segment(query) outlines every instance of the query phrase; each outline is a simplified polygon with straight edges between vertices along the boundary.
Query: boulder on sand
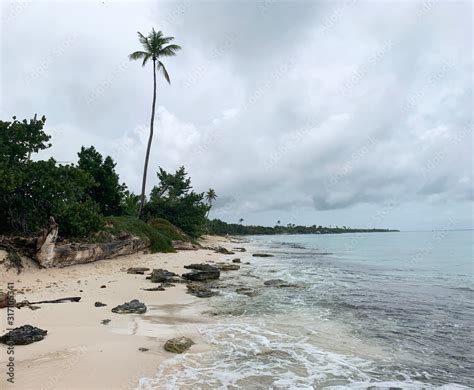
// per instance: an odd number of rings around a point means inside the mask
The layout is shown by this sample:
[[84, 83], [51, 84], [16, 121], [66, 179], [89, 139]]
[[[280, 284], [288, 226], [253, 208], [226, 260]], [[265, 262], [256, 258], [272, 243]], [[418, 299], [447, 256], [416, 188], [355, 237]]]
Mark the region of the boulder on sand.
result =
[[145, 267], [132, 267], [127, 270], [128, 275], [129, 274], [139, 274], [143, 275], [146, 271], [149, 271], [149, 268]]
[[193, 344], [195, 344], [192, 340], [188, 338], [183, 336], [184, 337], [179, 337], [171, 339], [165, 342], [164, 349], [169, 352], [176, 353], [181, 353], [185, 351], [190, 348]]
[[174, 273], [167, 270], [161, 269], [153, 269], [153, 270], [149, 278], [150, 278], [151, 282], [156, 283], [160, 283], [165, 282], [170, 280], [174, 277], [179, 275]]
[[145, 304], [141, 302], [136, 299], [135, 299], [131, 301], [115, 307], [111, 310], [113, 313], [122, 314], [127, 314], [131, 313], [142, 314], [146, 312], [147, 308]]
[[230, 251], [227, 249], [223, 247], [221, 247], [219, 246], [216, 250], [215, 248], [215, 253], [227, 254], [228, 255], [235, 254], [234, 252]]
[[0, 291], [0, 308], [3, 308], [8, 307], [8, 303], [9, 299], [8, 298], [8, 294], [5, 293]]
[[212, 266], [208, 264], [192, 264], [184, 267], [188, 269], [192, 269], [192, 272], [182, 274], [182, 277], [189, 280], [198, 281], [203, 281], [217, 279], [220, 277], [220, 270], [216, 267]]
[[236, 258], [231, 260], [233, 261], [231, 262], [236, 263], [241, 263], [241, 262], [240, 258]]
[[0, 337], [0, 342], [9, 345], [26, 345], [35, 342], [43, 340], [47, 333], [47, 330], [43, 330], [39, 328], [29, 325], [23, 325], [12, 330]]

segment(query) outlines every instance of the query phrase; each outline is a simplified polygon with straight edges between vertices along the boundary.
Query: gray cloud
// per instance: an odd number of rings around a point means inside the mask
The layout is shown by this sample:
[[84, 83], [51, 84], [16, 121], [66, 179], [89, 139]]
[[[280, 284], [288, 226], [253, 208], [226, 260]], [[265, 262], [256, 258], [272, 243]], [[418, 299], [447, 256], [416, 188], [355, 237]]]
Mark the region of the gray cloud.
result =
[[[148, 183], [152, 187], [158, 165], [170, 170], [185, 164], [198, 191], [213, 187], [220, 196], [211, 215], [235, 222], [241, 216], [249, 223], [274, 224], [277, 219], [287, 223], [365, 226], [374, 224], [408, 229], [441, 227], [449, 221], [455, 221], [454, 227], [471, 227], [472, 204], [472, 4], [468, 2], [328, 2], [256, 1], [196, 2], [186, 1], [162, 2], [2, 2], [1, 116], [47, 114], [47, 130], [53, 134], [53, 148], [41, 156], [54, 155], [59, 161], [75, 161], [81, 145], [94, 144], [102, 152], [115, 157], [122, 179], [138, 192], [147, 137], [152, 88], [151, 69], [128, 62], [127, 55], [138, 47], [136, 31], [147, 32], [153, 26], [162, 29], [183, 47], [179, 55], [166, 61], [173, 82], [170, 87], [161, 79], [158, 86], [158, 114]], [[388, 203], [397, 205], [382, 213]], [[28, 42], [28, 51], [18, 42]]]

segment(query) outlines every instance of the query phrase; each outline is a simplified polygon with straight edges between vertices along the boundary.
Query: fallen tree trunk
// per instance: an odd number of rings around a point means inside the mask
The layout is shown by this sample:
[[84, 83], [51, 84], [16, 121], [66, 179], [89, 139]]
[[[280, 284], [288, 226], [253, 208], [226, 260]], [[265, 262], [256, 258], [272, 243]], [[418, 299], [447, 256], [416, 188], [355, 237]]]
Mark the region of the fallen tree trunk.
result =
[[124, 234], [105, 243], [67, 243], [57, 244], [59, 226], [51, 216], [49, 226], [41, 232], [40, 236], [36, 238], [6, 237], [1, 237], [0, 242], [0, 246], [5, 247], [9, 251], [13, 250], [38, 262], [41, 267], [49, 268], [54, 267], [63, 267], [71, 265], [92, 262], [103, 259], [109, 259], [124, 255], [132, 254], [145, 249], [149, 246], [149, 241], [129, 234]]

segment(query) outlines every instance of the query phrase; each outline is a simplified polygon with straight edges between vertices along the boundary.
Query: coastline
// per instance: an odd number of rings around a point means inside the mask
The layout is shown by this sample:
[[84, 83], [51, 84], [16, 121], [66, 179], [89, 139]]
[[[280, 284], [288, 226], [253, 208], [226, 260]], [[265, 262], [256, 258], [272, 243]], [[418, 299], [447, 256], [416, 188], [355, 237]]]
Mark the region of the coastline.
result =
[[[216, 262], [227, 260], [229, 256], [206, 249], [193, 251], [179, 251], [175, 253], [136, 254], [57, 269], [41, 269], [31, 261], [19, 275], [13, 269], [0, 275], [2, 290], [9, 282], [14, 284], [16, 301], [35, 301], [75, 296], [81, 296], [80, 302], [74, 303], [43, 304], [36, 311], [28, 308], [14, 309], [14, 327], [29, 324], [49, 331], [44, 340], [25, 346], [15, 346], [15, 375], [13, 388], [24, 389], [86, 388], [115, 389], [128, 389], [137, 387], [140, 377], [154, 377], [160, 362], [175, 355], [165, 351], [162, 345], [171, 338], [185, 335], [197, 343], [191, 347], [190, 352], [201, 352], [209, 349], [198, 332], [199, 325], [213, 322], [212, 317], [200, 314], [208, 308], [206, 300], [186, 294], [186, 284], [178, 284], [163, 291], [145, 291], [141, 289], [159, 286], [145, 279], [147, 275], [127, 274], [126, 270], [130, 267], [162, 268], [178, 274], [185, 272], [184, 265], [193, 263]], [[111, 313], [111, 308], [135, 298], [146, 304], [148, 309], [144, 315]], [[242, 246], [222, 237], [207, 237], [203, 240], [202, 245]], [[7, 359], [6, 346], [2, 347], [1, 362], [6, 364]], [[6, 309], [2, 309], [2, 324], [6, 324]], [[105, 303], [105, 307], [94, 307], [96, 300]], [[100, 323], [104, 319], [112, 320], [106, 325]], [[144, 353], [138, 348], [148, 348]], [[2, 334], [7, 326], [2, 326]]]

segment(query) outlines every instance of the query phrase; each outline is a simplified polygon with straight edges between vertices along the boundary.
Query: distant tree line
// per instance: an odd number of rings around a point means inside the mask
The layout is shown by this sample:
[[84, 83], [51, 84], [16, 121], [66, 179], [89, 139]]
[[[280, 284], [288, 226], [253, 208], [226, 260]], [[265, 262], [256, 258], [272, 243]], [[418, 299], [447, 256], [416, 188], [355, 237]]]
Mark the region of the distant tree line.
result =
[[273, 227], [256, 225], [243, 225], [240, 223], [244, 220], [241, 218], [238, 223], [227, 223], [218, 219], [214, 219], [208, 222], [208, 230], [210, 234], [219, 235], [264, 235], [287, 234], [329, 234], [352, 233], [386, 232], [393, 232], [399, 230], [379, 229], [375, 228], [369, 229], [364, 229], [350, 228], [345, 226], [341, 227], [327, 227], [312, 225], [314, 226], [304, 226], [292, 224], [288, 224], [287, 226], [279, 226], [279, 220], [277, 225]]

